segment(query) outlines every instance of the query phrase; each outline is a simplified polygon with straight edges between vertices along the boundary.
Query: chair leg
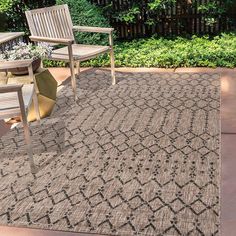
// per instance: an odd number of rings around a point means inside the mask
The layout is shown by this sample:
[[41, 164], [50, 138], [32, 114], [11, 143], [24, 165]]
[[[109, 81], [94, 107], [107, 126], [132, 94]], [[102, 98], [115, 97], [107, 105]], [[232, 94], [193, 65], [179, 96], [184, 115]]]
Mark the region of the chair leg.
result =
[[39, 109], [38, 98], [36, 92], [34, 92], [33, 96], [33, 100], [34, 106], [36, 117], [38, 124], [40, 124], [40, 113]]
[[74, 63], [72, 62], [71, 61], [70, 66], [71, 78], [71, 82], [74, 95], [75, 102], [76, 101], [77, 101], [78, 98], [76, 88], [76, 81], [75, 72]]
[[[34, 87], [33, 98], [34, 107], [36, 115], [36, 120], [37, 118], [38, 123], [40, 123], [40, 115], [38, 102], [37, 93], [38, 91], [37, 82], [34, 75], [32, 65], [32, 63], [28, 68], [29, 75], [31, 79], [34, 83]], [[42, 61], [41, 62], [42, 64]]]
[[110, 51], [110, 55], [111, 67], [111, 73], [112, 81], [112, 85], [115, 85], [116, 84], [115, 69], [114, 53], [113, 47]]
[[80, 61], [77, 61], [76, 64], [77, 77], [79, 77], [80, 73]]
[[6, 84], [8, 84], [9, 78], [9, 74], [8, 70], [5, 70], [6, 77], [7, 81], [6, 79]]
[[24, 131], [26, 144], [27, 146], [27, 150], [29, 158], [29, 162], [32, 173], [33, 174], [37, 173], [36, 172], [36, 167], [34, 163], [33, 156], [32, 143], [31, 145], [30, 133], [29, 126], [27, 120], [25, 111], [23, 112], [22, 113], [22, 119]]
[[34, 163], [33, 156], [32, 143], [31, 145], [30, 132], [29, 127], [27, 119], [25, 107], [22, 92], [22, 90], [19, 90], [18, 92], [17, 90], [19, 102], [21, 113], [21, 114], [23, 125], [25, 137], [26, 147], [27, 145], [27, 150], [29, 158], [30, 167], [33, 175], [34, 174], [36, 173], [36, 167]]

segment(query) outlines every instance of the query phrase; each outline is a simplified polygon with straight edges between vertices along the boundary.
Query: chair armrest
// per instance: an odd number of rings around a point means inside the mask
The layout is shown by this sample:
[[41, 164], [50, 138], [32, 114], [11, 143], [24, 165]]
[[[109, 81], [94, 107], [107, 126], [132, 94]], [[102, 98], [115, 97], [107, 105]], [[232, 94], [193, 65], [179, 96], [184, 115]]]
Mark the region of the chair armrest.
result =
[[0, 88], [0, 93], [5, 93], [14, 92], [18, 92], [22, 89], [23, 85], [21, 84], [16, 84], [12, 85], [1, 85]]
[[69, 45], [73, 44], [74, 40], [73, 39], [59, 38], [55, 38], [43, 37], [35, 36], [31, 36], [29, 37], [31, 41], [41, 42], [54, 43], [58, 44]]
[[19, 60], [7, 61], [3, 60], [5, 61], [0, 61], [0, 69], [3, 70], [13, 69], [14, 68], [29, 67], [33, 61], [32, 59], [26, 59], [24, 60]]
[[87, 32], [102, 33], [111, 34], [114, 30], [114, 28], [110, 28], [96, 27], [80, 26], [73, 26], [73, 30], [76, 31], [83, 32]]

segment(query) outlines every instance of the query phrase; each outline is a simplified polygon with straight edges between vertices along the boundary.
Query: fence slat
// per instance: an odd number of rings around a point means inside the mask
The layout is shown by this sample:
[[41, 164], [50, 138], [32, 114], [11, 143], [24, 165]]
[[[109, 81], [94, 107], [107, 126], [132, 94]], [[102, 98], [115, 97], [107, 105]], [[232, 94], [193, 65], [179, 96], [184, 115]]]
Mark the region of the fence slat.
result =
[[[203, 14], [198, 11], [198, 7], [202, 4], [209, 3], [209, 0], [201, 0], [195, 1], [195, 5], [191, 5], [186, 1], [178, 1], [169, 8], [164, 10], [159, 16], [159, 20], [155, 25], [151, 26], [145, 24], [147, 17], [147, 0], [140, 0], [143, 6], [140, 15], [137, 16], [136, 22], [131, 24], [120, 21], [116, 19], [115, 22], [111, 15], [110, 18], [110, 22], [116, 30], [118, 34], [118, 38], [123, 39], [130, 39], [142, 37], [148, 37], [154, 34], [162, 36], [180, 35], [193, 34], [208, 34], [215, 35], [227, 30], [233, 30], [232, 22], [228, 19], [235, 19], [236, 23], [236, 14], [229, 13], [216, 18], [216, 22], [213, 26], [209, 26], [206, 21]], [[132, 4], [133, 0], [113, 0], [112, 3], [113, 11], [118, 12], [122, 10], [127, 10]], [[89, 0], [94, 4], [103, 8], [107, 3], [108, 5], [107, 1], [95, 0]], [[217, 0], [222, 4], [224, 4], [222, 0]]]
[[[236, 22], [236, 5], [230, 9], [230, 12], [217, 18], [214, 26], [210, 27], [207, 25], [203, 15], [198, 11], [198, 7], [202, 4], [209, 2], [209, 0], [201, 0], [193, 1], [197, 4], [190, 6], [188, 5], [187, 1], [177, 1], [168, 9], [162, 11], [158, 16], [157, 22], [151, 26], [145, 23], [147, 20], [149, 13], [147, 9], [148, 0], [140, 0], [142, 7], [140, 14], [136, 18], [136, 22], [128, 24], [110, 16], [110, 23], [116, 30], [119, 39], [129, 39], [152, 36], [154, 34], [161, 36], [181, 35], [192, 34], [218, 34], [221, 32], [234, 29]], [[15, 20], [8, 22], [8, 30], [15, 30], [13, 29], [22, 30], [27, 29], [27, 26], [25, 18], [24, 9], [25, 9], [24, 5], [31, 9], [32, 7], [32, 0], [22, 0], [16, 5], [14, 5], [14, 11], [17, 16]], [[133, 0], [87, 0], [98, 6], [103, 7], [111, 4], [113, 12], [119, 12], [128, 9], [132, 4]], [[56, 0], [34, 0], [33, 4], [35, 8], [50, 6], [56, 4]], [[216, 0], [224, 7], [224, 0]], [[232, 19], [235, 22], [233, 27]]]

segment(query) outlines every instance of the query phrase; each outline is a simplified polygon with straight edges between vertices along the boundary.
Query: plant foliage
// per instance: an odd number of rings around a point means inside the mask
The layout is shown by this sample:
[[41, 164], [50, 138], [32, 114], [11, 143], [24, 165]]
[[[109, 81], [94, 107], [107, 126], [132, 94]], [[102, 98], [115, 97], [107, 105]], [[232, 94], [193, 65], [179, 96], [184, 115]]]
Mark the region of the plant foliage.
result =
[[[216, 23], [216, 19], [222, 15], [226, 13], [227, 13], [231, 6], [235, 3], [234, 0], [225, 0], [224, 2], [212, 0], [210, 1], [205, 3], [201, 3], [197, 8], [199, 12], [203, 14], [207, 25], [212, 26]], [[200, 1], [196, 0], [193, 0], [193, 5], [199, 4], [197, 3]]]
[[34, 45], [30, 43], [28, 44], [21, 42], [20, 41], [17, 45], [13, 46], [13, 48], [9, 50], [6, 50], [4, 53], [0, 54], [0, 60], [7, 60], [9, 61], [27, 59], [34, 59], [43, 58], [50, 55], [52, 52], [52, 47], [45, 43], [39, 43], [38, 45]]
[[[106, 27], [110, 27], [109, 23], [108, 25], [108, 21], [102, 14], [101, 9], [92, 4], [87, 0], [57, 0], [57, 4], [68, 4], [73, 23], [74, 25], [87, 26]], [[103, 34], [95, 33], [85, 33], [80, 32], [75, 34], [76, 38], [79, 43], [92, 44], [108, 44], [108, 36]]]
[[[161, 14], [166, 14], [171, 8], [174, 4], [177, 4], [179, 11], [186, 11], [186, 9], [197, 8], [198, 13], [202, 13], [205, 20], [209, 26], [213, 26], [216, 22], [217, 18], [226, 13], [235, 2], [234, 0], [217, 1], [215, 0], [204, 1], [194, 0], [145, 0], [147, 1], [139, 0], [128, 0], [121, 5], [119, 10], [113, 7], [112, 2], [103, 8], [104, 12], [110, 17], [125, 23], [136, 23], [141, 17], [145, 24], [152, 25], [158, 23]], [[140, 13], [145, 11], [145, 17]]]
[[13, 3], [13, 0], [1, 0], [0, 3], [0, 13], [6, 12], [6, 11], [10, 9]]
[[[236, 67], [236, 34], [230, 33], [232, 34], [223, 34], [212, 39], [206, 36], [204, 37], [200, 37], [194, 36], [190, 39], [179, 37], [173, 39], [155, 38], [135, 40], [128, 42], [118, 43], [115, 47], [115, 56], [116, 60], [115, 62], [117, 67], [161, 67], [165, 68], [188, 67], [227, 67], [231, 68]], [[102, 56], [97, 59], [92, 60], [84, 63], [83, 66], [92, 66], [96, 67], [105, 66], [109, 66], [109, 56]]]
[[26, 10], [40, 8], [54, 5], [55, 4], [55, 0], [0, 0], [0, 13], [5, 15], [7, 26], [6, 31], [22, 31], [27, 32], [28, 30], [26, 21], [25, 12]]

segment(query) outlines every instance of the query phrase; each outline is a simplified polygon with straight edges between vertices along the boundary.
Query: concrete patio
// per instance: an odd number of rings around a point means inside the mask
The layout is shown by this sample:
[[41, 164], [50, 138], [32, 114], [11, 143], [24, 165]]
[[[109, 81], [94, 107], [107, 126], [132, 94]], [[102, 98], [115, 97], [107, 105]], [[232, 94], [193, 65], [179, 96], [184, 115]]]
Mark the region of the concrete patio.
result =
[[[236, 113], [235, 109], [236, 101], [235, 103], [236, 95], [236, 69], [231, 70], [229, 69], [224, 69], [190, 68], [182, 69], [182, 68], [174, 70], [170, 69], [154, 69], [144, 68], [136, 69], [122, 68], [117, 71], [126, 72], [143, 72], [164, 73], [168, 72], [179, 73], [217, 73], [221, 74], [221, 84], [222, 98], [221, 103], [221, 130], [222, 134], [221, 147], [222, 172], [221, 185], [221, 235], [234, 236], [236, 231], [236, 197], [235, 199], [236, 187], [235, 183], [236, 175], [234, 165], [236, 162], [234, 159], [234, 153], [236, 150], [235, 146], [236, 138]], [[44, 235], [47, 236], [58, 236], [65, 235], [63, 236], [87, 235], [89, 234], [82, 234], [48, 231], [29, 229], [5, 227], [0, 227], [0, 231], [2, 235], [7, 236], [13, 235], [20, 236], [29, 236], [33, 235], [40, 236]], [[62, 69], [54, 68], [50, 70], [57, 80], [63, 83], [69, 75], [69, 71], [64, 68]], [[9, 127], [6, 127], [1, 129], [1, 134], [6, 133]], [[83, 70], [89, 70], [88, 68]]]

